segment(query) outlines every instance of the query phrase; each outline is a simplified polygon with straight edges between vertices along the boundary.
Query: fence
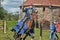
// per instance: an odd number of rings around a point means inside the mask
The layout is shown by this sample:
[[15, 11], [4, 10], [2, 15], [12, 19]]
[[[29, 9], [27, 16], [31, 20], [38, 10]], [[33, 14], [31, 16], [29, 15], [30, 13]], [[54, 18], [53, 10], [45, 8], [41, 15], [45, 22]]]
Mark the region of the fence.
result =
[[7, 30], [7, 21], [5, 20], [0, 20], [0, 30], [4, 30], [3, 31], [5, 34]]

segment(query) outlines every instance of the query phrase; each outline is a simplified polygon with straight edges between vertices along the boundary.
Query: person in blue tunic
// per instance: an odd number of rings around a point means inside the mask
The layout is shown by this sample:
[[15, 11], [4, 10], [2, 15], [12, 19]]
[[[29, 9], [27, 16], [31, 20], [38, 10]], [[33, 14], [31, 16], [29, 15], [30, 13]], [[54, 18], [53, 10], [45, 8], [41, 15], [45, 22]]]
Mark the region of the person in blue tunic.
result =
[[[19, 34], [26, 34], [26, 32], [25, 32], [28, 29], [27, 22], [26, 22], [28, 19], [32, 19], [32, 16], [31, 16], [30, 12], [34, 12], [34, 9], [33, 8], [27, 8], [25, 9], [25, 15], [23, 19], [22, 19], [16, 24], [16, 26], [13, 27], [13, 29], [15, 32]], [[32, 29], [30, 30], [29, 34], [31, 36], [31, 38], [33, 38], [33, 34], [34, 34], [34, 29]], [[23, 26], [23, 27], [22, 26]], [[21, 27], [22, 27], [22, 28]]]
[[56, 23], [54, 22], [53, 21], [50, 25], [50, 40], [56, 40]]
[[[23, 20], [21, 19], [20, 22], [17, 23], [16, 27], [13, 28], [16, 30], [16, 32], [18, 32], [17, 30], [21, 31], [18, 28], [21, 26], [25, 23], [28, 17], [29, 19], [32, 19], [32, 16], [31, 16], [30, 11], [33, 11], [33, 8], [27, 8], [25, 9], [26, 10], [25, 17], [23, 18]], [[18, 27], [16, 28], [16, 27]]]

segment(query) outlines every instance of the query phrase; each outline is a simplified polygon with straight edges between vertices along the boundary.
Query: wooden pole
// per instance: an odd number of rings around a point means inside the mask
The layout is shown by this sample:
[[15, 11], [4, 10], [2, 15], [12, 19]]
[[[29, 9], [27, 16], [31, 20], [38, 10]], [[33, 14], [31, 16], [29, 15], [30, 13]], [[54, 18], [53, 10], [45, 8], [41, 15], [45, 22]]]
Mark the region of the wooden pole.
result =
[[6, 33], [7, 29], [7, 23], [5, 19], [4, 21], [4, 33]]

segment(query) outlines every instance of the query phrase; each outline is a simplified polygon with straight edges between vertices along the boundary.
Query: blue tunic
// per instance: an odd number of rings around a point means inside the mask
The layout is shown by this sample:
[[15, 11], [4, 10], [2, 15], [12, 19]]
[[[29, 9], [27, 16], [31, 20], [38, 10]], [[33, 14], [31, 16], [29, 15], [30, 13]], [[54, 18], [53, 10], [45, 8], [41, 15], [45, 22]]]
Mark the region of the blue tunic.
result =
[[27, 23], [25, 21], [24, 26], [19, 33], [18, 33], [19, 29], [19, 27], [20, 29], [23, 23], [23, 21], [21, 20], [16, 24], [17, 25], [13, 27], [13, 29], [19, 34], [25, 33], [23, 32], [26, 31], [28, 28]]
[[[17, 25], [12, 28], [17, 32], [15, 33], [22, 34], [24, 33], [25, 34], [28, 29], [27, 22], [25, 22], [23, 27], [19, 33], [18, 32], [20, 27], [21, 29], [21, 25], [23, 24], [23, 21], [21, 20], [16, 24]], [[34, 32], [33, 28], [30, 32], [30, 33], [34, 33]]]
[[26, 16], [30, 18], [31, 17], [29, 11], [29, 10], [33, 10], [31, 11], [34, 12], [34, 9], [32, 8], [26, 8]]
[[20, 27], [21, 27], [22, 23], [22, 20], [21, 20], [12, 28], [17, 32], [18, 32]]
[[50, 30], [55, 31], [56, 31], [56, 27], [55, 24], [51, 24], [50, 26]]
[[27, 23], [25, 23], [23, 29], [20, 29], [22, 30], [18, 33], [21, 34], [25, 33], [25, 32], [28, 28]]
[[55, 24], [51, 24], [50, 27], [50, 39], [52, 40], [56, 40], [56, 34], [55, 36], [56, 32], [56, 28]]

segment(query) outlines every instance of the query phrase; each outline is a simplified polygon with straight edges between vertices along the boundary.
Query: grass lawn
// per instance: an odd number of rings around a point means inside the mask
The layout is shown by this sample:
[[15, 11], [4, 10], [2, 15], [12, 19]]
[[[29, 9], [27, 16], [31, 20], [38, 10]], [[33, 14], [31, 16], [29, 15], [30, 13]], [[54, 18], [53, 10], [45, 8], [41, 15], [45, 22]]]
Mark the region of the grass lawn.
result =
[[[8, 29], [6, 34], [3, 33], [3, 30], [0, 30], [0, 40], [11, 40], [9, 39], [14, 40], [13, 37], [13, 35], [14, 33], [10, 31], [13, 26], [18, 22], [16, 21], [8, 21]], [[49, 40], [49, 30], [43, 30], [42, 40]], [[40, 40], [39, 36], [40, 38], [40, 36], [39, 32], [40, 34], [40, 30], [37, 28], [35, 28], [35, 32], [34, 36], [35, 36], [34, 40]], [[30, 40], [30, 39], [29, 35], [26, 40]], [[60, 34], [58, 33], [57, 33], [59, 37], [60, 37]]]

